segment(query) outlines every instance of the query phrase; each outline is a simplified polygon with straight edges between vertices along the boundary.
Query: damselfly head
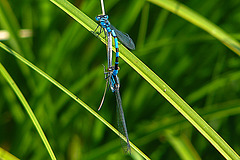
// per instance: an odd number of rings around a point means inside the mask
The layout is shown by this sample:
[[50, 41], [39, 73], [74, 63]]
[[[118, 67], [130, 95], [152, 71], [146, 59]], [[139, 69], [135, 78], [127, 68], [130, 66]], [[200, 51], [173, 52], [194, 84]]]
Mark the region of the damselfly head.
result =
[[100, 21], [101, 17], [100, 19], [100, 16], [96, 16], [95, 19], [98, 21]]
[[114, 86], [114, 90], [119, 90], [120, 86], [120, 84], [119, 83], [115, 83]]
[[100, 21], [104, 15], [99, 15], [94, 18], [98, 21]]
[[108, 15], [102, 15], [103, 17], [102, 18], [108, 19]]
[[108, 72], [112, 72], [114, 70], [114, 66], [110, 66], [107, 70]]
[[[115, 67], [116, 66], [112, 66], [108, 68], [107, 71], [112, 72], [114, 71]], [[120, 68], [119, 65], [117, 69], [119, 72]]]
[[102, 19], [106, 19], [107, 20], [108, 19], [108, 15], [99, 15], [94, 18], [98, 21], [100, 21]]

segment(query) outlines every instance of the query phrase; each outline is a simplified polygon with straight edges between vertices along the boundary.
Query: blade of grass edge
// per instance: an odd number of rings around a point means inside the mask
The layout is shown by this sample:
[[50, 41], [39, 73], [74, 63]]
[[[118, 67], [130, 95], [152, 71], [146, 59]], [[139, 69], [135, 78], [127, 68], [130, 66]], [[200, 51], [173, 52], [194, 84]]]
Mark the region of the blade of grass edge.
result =
[[176, 131], [170, 130], [166, 130], [164, 135], [165, 135], [167, 139], [172, 147], [178, 154], [181, 159], [188, 160], [201, 160], [200, 156], [198, 154], [195, 149], [190, 145], [192, 144], [187, 142], [189, 140], [182, 136], [175, 136], [174, 133]]
[[0, 71], [3, 76], [9, 84], [14, 91], [17, 96], [27, 112], [36, 129], [44, 144], [47, 149], [48, 152], [52, 160], [56, 160], [56, 158], [50, 145], [39, 123], [27, 101], [22, 93], [14, 81], [8, 73], [2, 64], [0, 62]]
[[5, 160], [5, 159], [8, 160], [21, 160], [19, 159], [7, 151], [0, 147], [0, 159]]
[[[34, 70], [49, 81], [56, 86], [73, 99], [77, 102], [93, 115], [108, 127], [116, 134], [121, 137], [124, 141], [127, 141], [125, 137], [116, 129], [109, 123], [97, 113], [85, 103], [76, 96], [55, 80], [40, 69], [24, 58], [16, 52], [11, 49], [5, 45], [1, 42], [0, 43], [0, 47], [21, 61]], [[131, 142], [129, 141], [132, 148], [143, 157], [148, 160], [151, 159], [147, 156], [138, 148]]]
[[[236, 152], [217, 134], [199, 115], [178, 95], [162, 80], [150, 69], [141, 61], [134, 55], [122, 45], [120, 45], [120, 57], [126, 62], [134, 69], [145, 79], [161, 94], [189, 121], [216, 149], [227, 159], [240, 159], [240, 158]], [[94, 30], [97, 26], [97, 24], [89, 18], [82, 12], [72, 5], [72, 4], [65, 0], [49, 0], [54, 3], [82, 25], [88, 30], [93, 33]], [[100, 35], [100, 39], [105, 43], [103, 36], [104, 35]]]
[[147, 0], [150, 2], [171, 12], [183, 18], [193, 24], [204, 30], [220, 41], [222, 43], [238, 55], [240, 56], [240, 46], [239, 42], [219, 27], [204, 17], [192, 10], [186, 6], [182, 4], [177, 1], [171, 0]]
[[19, 52], [21, 52], [31, 59], [34, 59], [34, 56], [31, 51], [30, 48], [26, 42], [21, 40], [20, 37], [19, 33], [20, 29], [16, 16], [13, 11], [10, 5], [8, 0], [0, 0], [0, 18], [2, 27], [6, 28], [7, 30], [10, 34], [11, 35], [9, 41]]
[[134, 69], [145, 79], [166, 99], [192, 124], [217, 150], [227, 159], [240, 159], [238, 155], [221, 137], [203, 120], [186, 102], [176, 93], [161, 79], [151, 70], [142, 62], [134, 55], [124, 47], [120, 46], [120, 57], [125, 61]]

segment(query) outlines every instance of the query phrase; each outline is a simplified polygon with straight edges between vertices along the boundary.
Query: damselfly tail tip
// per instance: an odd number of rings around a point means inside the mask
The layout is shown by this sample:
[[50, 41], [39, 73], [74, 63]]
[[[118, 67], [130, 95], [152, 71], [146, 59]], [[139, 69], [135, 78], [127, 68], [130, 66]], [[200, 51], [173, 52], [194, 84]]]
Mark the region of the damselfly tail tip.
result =
[[104, 95], [101, 101], [100, 105], [98, 109], [99, 112], [103, 104], [105, 97], [105, 93], [104, 91]]
[[126, 146], [122, 146], [122, 148], [124, 152], [124, 154], [132, 155], [131, 154], [131, 148], [129, 144], [124, 145]]
[[101, 102], [100, 106], [99, 106], [98, 110], [99, 112], [102, 106], [103, 102]]
[[99, 112], [102, 107], [105, 97], [105, 91], [101, 102], [99, 108], [98, 106], [98, 110]]
[[130, 156], [131, 154], [131, 147], [129, 146], [127, 146], [126, 154], [127, 152]]
[[[105, 99], [106, 91], [107, 89], [108, 79], [107, 79], [104, 92], [100, 105], [98, 109], [99, 112], [101, 108]], [[105, 66], [104, 67], [105, 69]]]

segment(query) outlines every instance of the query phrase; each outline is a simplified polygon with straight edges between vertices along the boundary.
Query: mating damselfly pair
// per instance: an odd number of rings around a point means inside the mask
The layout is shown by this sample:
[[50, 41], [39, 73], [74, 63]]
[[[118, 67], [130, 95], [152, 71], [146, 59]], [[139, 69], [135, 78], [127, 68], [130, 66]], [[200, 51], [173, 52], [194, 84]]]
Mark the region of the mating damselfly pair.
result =
[[[134, 48], [135, 50], [135, 45], [133, 41], [129, 36], [130, 35], [121, 32], [111, 25], [108, 19], [108, 15], [98, 15], [95, 19], [101, 23], [98, 26], [95, 30], [96, 31], [100, 26], [100, 32], [97, 34], [101, 34], [102, 30], [105, 34], [105, 39], [107, 33], [107, 42], [108, 42], [107, 46], [107, 50], [108, 66], [107, 71], [106, 71], [104, 66], [104, 71], [106, 82], [105, 90], [104, 93], [103, 98], [99, 107], [98, 110], [100, 110], [104, 100], [106, 91], [108, 87], [109, 85], [110, 87], [112, 92], [115, 93], [117, 104], [117, 122], [119, 131], [126, 139], [125, 141], [121, 139], [122, 145], [125, 152], [131, 153], [131, 149], [129, 141], [127, 129], [123, 110], [122, 105], [122, 103], [119, 88], [120, 90], [120, 84], [118, 76], [117, 76], [119, 68], [119, 54], [118, 39], [128, 48], [133, 50]], [[114, 43], [116, 51], [116, 55], [115, 64], [116, 65], [112, 66], [112, 36], [114, 39]]]

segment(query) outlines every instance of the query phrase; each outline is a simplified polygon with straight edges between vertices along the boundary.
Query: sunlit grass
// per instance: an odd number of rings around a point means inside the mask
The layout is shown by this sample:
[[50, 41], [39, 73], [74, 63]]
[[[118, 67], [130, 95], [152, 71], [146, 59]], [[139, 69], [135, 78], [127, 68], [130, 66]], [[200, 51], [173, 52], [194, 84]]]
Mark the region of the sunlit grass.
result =
[[[105, 1], [106, 12], [110, 17], [110, 22], [117, 28], [129, 34], [135, 41], [137, 49], [131, 53], [122, 46], [120, 48], [121, 55], [119, 76], [121, 80], [121, 94], [130, 138], [150, 159], [176, 159], [180, 157], [185, 158], [219, 159], [223, 156], [238, 159], [238, 155], [199, 118], [194, 111], [198, 112], [228, 143], [235, 151], [239, 152], [238, 142], [234, 139], [239, 133], [237, 126], [239, 111], [239, 59], [234, 53], [239, 54], [239, 43], [233, 38], [238, 36], [237, 22], [238, 18], [239, 3], [235, 1], [221, 2], [215, 0], [208, 3], [187, 2], [183, 4], [172, 1], [113, 1]], [[106, 126], [98, 122], [94, 116], [99, 105], [104, 88], [105, 81], [101, 64], [106, 62], [106, 48], [92, 33], [98, 25], [92, 20], [97, 15], [101, 13], [100, 2], [93, 1], [71, 2], [73, 5], [64, 0], [52, 0], [56, 6], [48, 1], [31, 4], [24, 1], [20, 3], [5, 0], [1, 0], [0, 17], [0, 27], [8, 31], [12, 37], [4, 43], [25, 57], [71, 91], [75, 95], [69, 94], [74, 100], [78, 97], [89, 104], [89, 113], [84, 110], [64, 93], [53, 87], [54, 82], [50, 83], [30, 69], [26, 65], [6, 54], [1, 54], [0, 60], [25, 96], [37, 117], [49, 140], [57, 159], [89, 159], [124, 158], [117, 135], [112, 134]], [[8, 141], [11, 147], [8, 151], [22, 159], [26, 159], [30, 154], [32, 159], [45, 159], [49, 157], [38, 135], [33, 133], [32, 126], [11, 90], [4, 80], [0, 78], [2, 93], [0, 107], [2, 115], [2, 126], [4, 138], [0, 139], [1, 143]], [[115, 126], [115, 99], [109, 91], [106, 98], [103, 108], [99, 114], [109, 122]], [[34, 37], [26, 39], [19, 38], [18, 33], [21, 28], [32, 29]], [[14, 132], [8, 132], [10, 137], [17, 137], [13, 142], [6, 136], [10, 123], [17, 123], [18, 127], [14, 127]], [[195, 130], [192, 124], [219, 150], [219, 152]], [[131, 158], [140, 159], [139, 155], [133, 152]], [[18, 148], [16, 141], [21, 141], [22, 147]], [[105, 42], [102, 34], [98, 38]], [[185, 103], [175, 92], [185, 99]], [[81, 13], [75, 6], [80, 7]], [[136, 58], [135, 55], [140, 58], [143, 62]], [[183, 114], [186, 118], [182, 117], [179, 112]], [[187, 104], [192, 105], [192, 109]], [[11, 115], [9, 120], [7, 115]], [[163, 95], [168, 101], [164, 100]], [[193, 124], [188, 123], [187, 119]]]

